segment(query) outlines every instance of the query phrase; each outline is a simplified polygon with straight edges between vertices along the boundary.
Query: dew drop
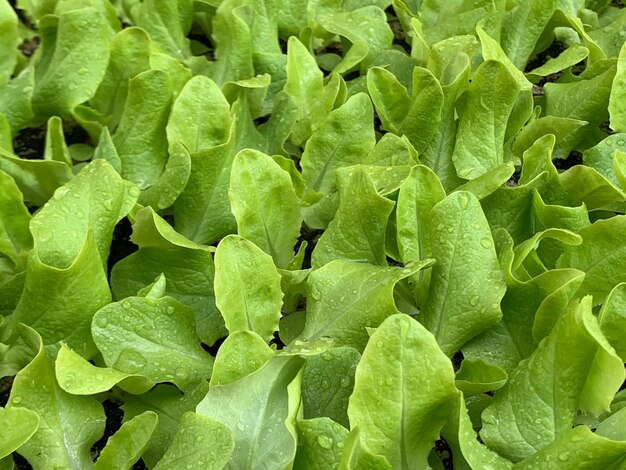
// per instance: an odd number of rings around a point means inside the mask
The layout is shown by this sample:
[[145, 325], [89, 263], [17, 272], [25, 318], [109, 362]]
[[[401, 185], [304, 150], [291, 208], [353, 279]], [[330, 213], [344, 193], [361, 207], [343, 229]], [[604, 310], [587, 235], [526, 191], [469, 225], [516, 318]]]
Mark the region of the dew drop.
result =
[[479, 298], [479, 297], [475, 295], [476, 296], [472, 296], [469, 301], [470, 305], [475, 306], [478, 304]]
[[21, 403], [22, 399], [21, 397], [17, 396], [12, 399], [12, 400], [13, 403], [17, 404]]
[[323, 381], [322, 379], [322, 383], [321, 385], [323, 389], [328, 390], [330, 388], [330, 384], [328, 380], [324, 379]]
[[76, 213], [76, 217], [79, 219], [83, 219], [84, 217], [84, 213], [82, 211], [78, 210]]
[[320, 446], [321, 447], [325, 449], [330, 449], [334, 446], [333, 445], [332, 439], [327, 436], [322, 435], [318, 437], [317, 441]]
[[125, 301], [122, 303], [122, 307], [126, 309], [128, 309], [132, 306], [131, 305], [129, 301]]
[[343, 377], [340, 382], [340, 385], [345, 388], [350, 386], [350, 378], [346, 377]]
[[619, 139], [617, 142], [618, 145], [620, 146], [624, 146], [626, 143], [623, 139]]
[[463, 209], [467, 209], [468, 205], [469, 207], [469, 202], [470, 198], [468, 194], [464, 193], [460, 193], [459, 196], [459, 203]]
[[134, 186], [129, 189], [129, 194], [134, 197], [138, 197], [140, 195], [140, 191], [138, 187]]
[[166, 310], [169, 315], [173, 314], [175, 309], [173, 308], [175, 307], [169, 306], [168, 306]]
[[490, 239], [485, 237], [486, 238], [482, 238], [480, 242], [481, 246], [485, 248], [491, 248], [492, 244], [491, 240]]
[[110, 199], [106, 199], [103, 203], [104, 208], [109, 211], [113, 210], [113, 205]]
[[204, 440], [204, 436], [197, 436], [196, 439], [197, 442], [202, 442]]
[[321, 355], [322, 359], [324, 359], [326, 361], [330, 361], [332, 360], [332, 356], [331, 354], [326, 352]]
[[564, 462], [568, 460], [570, 456], [570, 453], [568, 452], [561, 452], [560, 454], [559, 452], [558, 458], [559, 460]]

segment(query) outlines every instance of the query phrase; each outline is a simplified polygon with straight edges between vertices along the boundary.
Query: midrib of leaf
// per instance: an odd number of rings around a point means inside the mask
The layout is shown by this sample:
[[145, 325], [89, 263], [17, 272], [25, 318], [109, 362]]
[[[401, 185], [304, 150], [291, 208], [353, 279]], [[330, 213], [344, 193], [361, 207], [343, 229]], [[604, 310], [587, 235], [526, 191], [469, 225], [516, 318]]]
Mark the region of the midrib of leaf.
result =
[[344, 133], [335, 147], [333, 151], [330, 155], [326, 160], [313, 186], [314, 191], [318, 191], [323, 179], [327, 172], [331, 162], [333, 161], [339, 149], [343, 143], [345, 139], [345, 133]]
[[435, 331], [432, 332], [435, 337], [439, 343], [439, 338], [444, 315], [449, 296], [449, 280], [453, 269], [456, 264], [456, 255], [457, 247], [460, 235], [460, 227], [463, 223], [465, 219], [460, 218], [458, 222], [457, 227], [455, 231], [455, 238], [453, 248], [452, 257], [449, 270], [446, 274], [444, 292], [445, 290], [444, 300], [440, 310], [439, 309]]

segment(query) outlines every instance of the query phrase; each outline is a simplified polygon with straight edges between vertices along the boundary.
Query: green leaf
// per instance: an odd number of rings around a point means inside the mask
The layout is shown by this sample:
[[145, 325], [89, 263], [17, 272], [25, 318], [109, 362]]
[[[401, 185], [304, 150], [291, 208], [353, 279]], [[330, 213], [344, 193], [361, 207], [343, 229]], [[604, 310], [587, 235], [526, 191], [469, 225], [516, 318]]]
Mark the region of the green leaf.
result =
[[16, 407], [10, 408], [0, 408], [0, 422], [2, 431], [0, 431], [0, 458], [4, 458], [19, 448], [33, 436], [39, 427], [40, 418], [37, 413], [26, 408]]
[[55, 373], [60, 387], [65, 391], [73, 395], [92, 395], [109, 390], [119, 383], [131, 377], [135, 377], [124, 384], [124, 388], [130, 388], [139, 393], [144, 393], [153, 387], [153, 383], [141, 376], [127, 373], [111, 368], [96, 367], [66, 346], [62, 344], [59, 350], [55, 364]]
[[300, 233], [302, 218], [300, 214], [300, 201], [296, 194], [289, 174], [284, 170], [270, 157], [260, 152], [249, 149], [238, 153], [233, 161], [229, 191], [229, 196], [232, 212], [237, 222], [238, 234], [254, 243], [271, 256], [278, 267], [285, 268], [294, 256], [294, 246]]
[[129, 212], [137, 201], [138, 192], [135, 185], [122, 179], [105, 160], [96, 160], [87, 166], [67, 184], [55, 191], [54, 196], [33, 218], [30, 225], [35, 243], [35, 248], [41, 261], [56, 268], [68, 268], [74, 261], [84, 246], [90, 231], [97, 247], [101, 262], [104, 267], [108, 257], [110, 244], [115, 224]]
[[339, 468], [341, 470], [391, 470], [392, 468], [384, 456], [373, 454], [362, 445], [360, 437], [360, 428], [354, 427], [349, 434], [344, 445], [344, 451]]
[[528, 0], [530, 1], [519, 2], [504, 15], [502, 26], [502, 35], [501, 40], [502, 48], [518, 69], [522, 70], [531, 56], [541, 35], [548, 24], [557, 6], [557, 0], [540, 1], [536, 0]]
[[539, 468], [550, 470], [565, 470], [575, 465], [577, 469], [586, 470], [591, 470], [600, 468], [610, 470], [617, 470], [623, 467], [626, 461], [624, 456], [626, 452], [626, 441], [614, 441], [593, 433], [587, 426], [577, 426], [574, 428], [566, 431], [560, 438], [533, 455], [516, 465], [516, 469], [527, 470]]
[[55, 379], [54, 368], [45, 350], [40, 336], [32, 328], [20, 327], [25, 342], [38, 352], [31, 362], [16, 375], [12, 386], [7, 408], [27, 409], [39, 415], [39, 427], [33, 436], [19, 448], [19, 452], [35, 468], [55, 467], [73, 469], [90, 468], [92, 464], [90, 449], [103, 433], [105, 426], [105, 415], [101, 404], [94, 398], [71, 395], [60, 389]]
[[460, 369], [456, 372], [455, 383], [458, 389], [462, 391], [467, 396], [478, 395], [483, 393], [499, 389], [506, 384], [508, 376], [504, 370], [496, 366], [491, 365], [481, 360], [476, 360], [466, 359], [462, 361]]
[[610, 118], [610, 125], [614, 132], [626, 132], [626, 114], [619, 104], [623, 100], [626, 95], [626, 46], [622, 46], [618, 57], [616, 74], [611, 86], [611, 90], [609, 100], [608, 107]]
[[380, 52], [390, 48], [393, 40], [393, 34], [387, 23], [384, 11], [376, 6], [366, 6], [352, 11], [327, 13], [322, 15], [318, 18], [319, 26], [330, 33], [345, 38], [350, 44], [349, 50], [346, 51], [340, 63], [332, 71], [339, 74], [348, 71], [359, 64], [363, 70], [368, 66]]
[[65, 12], [58, 17], [50, 16], [41, 19], [39, 29], [42, 37], [41, 56], [35, 68], [35, 85], [32, 101], [33, 108], [38, 116], [45, 117], [56, 115], [68, 118], [73, 108], [94, 96], [100, 82], [104, 77], [110, 55], [109, 39], [114, 34], [104, 15], [94, 8], [83, 8]]
[[439, 432], [449, 418], [450, 407], [457, 398], [458, 392], [454, 385], [454, 375], [451, 363], [439, 348], [433, 336], [420, 324], [406, 315], [398, 314], [387, 318], [372, 335], [364, 351], [356, 372], [354, 391], [350, 399], [348, 410], [351, 426], [359, 428], [366, 448], [376, 454], [384, 456], [393, 468], [404, 469], [427, 466], [427, 459], [434, 442], [439, 438]]
[[223, 424], [231, 431], [234, 442], [234, 450], [224, 469], [263, 468], [268, 465], [278, 468], [283, 468], [293, 461], [296, 449], [294, 438], [286, 424], [286, 420], [293, 420], [289, 410], [289, 400], [287, 388], [301, 369], [303, 360], [298, 357], [276, 356], [255, 372], [231, 384], [213, 386], [204, 399], [197, 405], [196, 412], [200, 415], [205, 416]]
[[556, 57], [550, 59], [540, 66], [533, 69], [525, 74], [532, 79], [538, 79], [564, 70], [584, 60], [589, 54], [589, 49], [581, 45], [575, 45], [566, 49]]
[[92, 334], [96, 344], [108, 366], [127, 373], [143, 375], [153, 382], [172, 382], [183, 390], [187, 390], [200, 381], [210, 376], [213, 360], [202, 348], [196, 333], [193, 312], [190, 308], [169, 297], [156, 298], [142, 297], [130, 297], [122, 301], [108, 304], [95, 314], [92, 325]]
[[356, 164], [362, 163], [374, 146], [375, 140], [373, 125], [373, 111], [370, 99], [366, 94], [360, 93], [351, 97], [340, 107], [331, 112], [328, 117], [313, 134], [307, 142], [301, 159], [302, 173], [308, 189], [312, 191], [326, 194], [335, 189], [335, 171], [339, 168]]
[[433, 255], [438, 259], [433, 267], [429, 291], [422, 309], [420, 321], [434, 334], [443, 351], [451, 356], [466, 342], [494, 324], [501, 318], [500, 301], [506, 289], [505, 283], [502, 279], [489, 226], [478, 201], [470, 192], [455, 192], [436, 205], [430, 212], [430, 244]]
[[430, 265], [433, 260], [427, 260], [420, 263], [409, 263], [405, 268], [375, 266], [364, 263], [358, 263], [341, 260], [334, 260], [311, 273], [308, 278], [308, 289], [306, 322], [302, 337], [312, 340], [325, 336], [334, 338], [337, 346], [346, 345], [362, 351], [368, 339], [366, 328], [376, 328], [386, 317], [399, 312], [395, 305], [393, 297], [393, 287], [401, 280]]
[[594, 76], [570, 83], [546, 83], [544, 87], [545, 106], [545, 114], [560, 117], [564, 117], [587, 121], [591, 124], [598, 124], [608, 118], [607, 106], [611, 92], [611, 87], [616, 71], [615, 61], [607, 61], [601, 64], [605, 69], [601, 72]]
[[557, 262], [557, 268], [571, 267], [585, 272], [586, 276], [576, 295], [581, 296], [590, 294], [594, 296], [594, 304], [602, 303], [614, 286], [622, 282], [626, 282], [626, 278], [623, 273], [618, 267], [624, 262], [623, 260], [626, 255], [626, 248], [621, 242], [626, 225], [626, 216], [616, 216], [609, 219], [597, 221], [593, 224], [580, 230], [579, 233], [583, 240], [579, 246], [568, 246]]
[[174, 470], [183, 467], [188, 469], [209, 470], [220, 470], [226, 466], [233, 451], [234, 443], [231, 433], [226, 426], [214, 420], [193, 412], [187, 412], [182, 416], [172, 443], [154, 469], [159, 470], [170, 469]]
[[302, 380], [302, 400], [303, 418], [311, 419], [327, 417], [347, 428], [350, 427], [347, 412], [348, 401], [353, 389], [355, 372], [361, 356], [356, 350], [350, 347], [345, 346], [337, 348], [332, 348], [318, 356], [308, 358], [303, 371]]
[[22, 253], [33, 247], [33, 240], [29, 228], [29, 224], [31, 217], [23, 202], [23, 197], [13, 178], [0, 170], [0, 187], [4, 188], [0, 195], [0, 253], [8, 257], [11, 261], [17, 265], [21, 261], [17, 258]]
[[444, 100], [443, 92], [440, 84], [428, 69], [417, 67], [413, 69], [412, 80], [413, 97], [409, 96], [407, 90], [392, 73], [382, 68], [374, 67], [367, 72], [367, 86], [379, 116], [385, 129], [398, 135], [406, 135], [419, 154], [426, 148], [439, 127], [439, 118]]
[[106, 445], [102, 450], [98, 459], [94, 466], [94, 470], [105, 469], [111, 469], [130, 470], [146, 449], [154, 431], [158, 423], [158, 415], [150, 410], [140, 414], [122, 424], [121, 428], [112, 436], [108, 440]]
[[0, 87], [3, 87], [9, 80], [18, 62], [18, 46], [19, 42], [18, 29], [18, 18], [15, 12], [9, 3], [3, 0], [0, 4]]
[[[579, 303], [574, 303], [560, 317], [551, 333], [540, 344], [527, 361], [522, 362], [512, 374], [506, 386], [496, 393], [494, 401], [482, 414], [483, 426], [480, 437], [490, 448], [513, 461], [518, 461], [530, 456], [566, 434], [571, 429], [576, 412], [580, 409], [598, 414], [607, 408], [624, 379], [623, 364], [601, 333], [596, 319], [591, 312], [591, 297], [586, 297]], [[554, 378], [545, 381], [546, 376]]]
[[292, 35], [288, 41], [286, 74], [287, 72], [287, 79], [285, 83], [284, 90], [298, 109], [292, 133], [292, 139], [297, 145], [307, 139], [326, 117], [327, 113], [324, 101], [318, 98], [323, 94], [323, 75], [314, 58], [300, 41]]
[[172, 89], [169, 79], [165, 73], [157, 70], [147, 70], [130, 79], [127, 98], [122, 116], [117, 130], [113, 136], [113, 140], [121, 161], [121, 174], [124, 178], [134, 182], [143, 190], [148, 188], [158, 180], [165, 168], [168, 147], [165, 130], [170, 109]]
[[152, 411], [158, 414], [158, 423], [153, 433], [147, 449], [141, 457], [148, 466], [154, 467], [164, 454], [170, 445], [176, 433], [181, 419], [185, 412], [193, 411], [198, 403], [204, 396], [208, 389], [208, 383], [204, 381], [183, 395], [176, 387], [169, 385], [158, 385], [148, 392], [141, 395], [123, 395], [124, 403], [122, 407], [125, 421], [148, 411]]
[[114, 266], [111, 272], [111, 285], [114, 297], [118, 300], [135, 295], [138, 291], [151, 283], [162, 273], [167, 280], [165, 294], [192, 308], [194, 313], [198, 335], [203, 342], [210, 345], [227, 334], [222, 317], [216, 305], [213, 285], [215, 268], [211, 254], [208, 248], [190, 241], [178, 233], [149, 207], [137, 211], [131, 240], [140, 246], [139, 250], [123, 259]]
[[191, 26], [191, 2], [187, 0], [180, 0], [165, 3], [151, 0], [145, 2], [137, 3], [131, 8], [130, 13], [132, 19], [135, 24], [146, 31], [158, 46], [160, 50], [178, 59], [183, 59], [190, 55], [189, 42], [186, 36]]
[[322, 468], [336, 468], [340, 462], [345, 440], [348, 435], [348, 431], [343, 427], [328, 418], [303, 419], [297, 421], [298, 436], [298, 446], [294, 464], [296, 468], [304, 470], [316, 470]]
[[[274, 351], [267, 345], [266, 341], [257, 334], [251, 331], [241, 330], [230, 334], [222, 344], [216, 356], [210, 383], [211, 386], [218, 385], [225, 385], [236, 381], [252, 373], [257, 370], [262, 366], [274, 355]], [[246, 361], [241, 360], [246, 357]]]
[[11, 154], [0, 148], [0, 170], [5, 172], [11, 176], [15, 181], [23, 195], [25, 200], [34, 206], [43, 206], [52, 196], [56, 189], [65, 184], [73, 178], [72, 168], [65, 163], [51, 160], [31, 160], [23, 159]]
[[34, 69], [30, 67], [22, 71], [3, 88], [0, 94], [0, 113], [5, 116], [9, 124], [13, 136], [30, 122], [34, 116], [31, 101], [33, 93], [35, 76]]
[[133, 78], [140, 73], [150, 69], [150, 38], [146, 32], [139, 28], [132, 27], [123, 29], [112, 38], [110, 43], [111, 54], [106, 71], [95, 94], [90, 101], [91, 106], [105, 118], [112, 132], [118, 125], [124, 109], [129, 87], [129, 80]]
[[452, 158], [459, 177], [473, 179], [503, 164], [504, 160], [504, 138], [508, 120], [520, 91], [520, 85], [505, 66], [499, 62], [487, 61], [480, 65], [474, 74], [468, 90], [467, 101], [463, 115], [460, 120], [457, 141]]
[[385, 227], [394, 206], [393, 202], [379, 195], [372, 180], [363, 169], [359, 168], [351, 174], [347, 182], [339, 184], [339, 207], [335, 216], [324, 233], [320, 237], [313, 252], [311, 263], [314, 268], [321, 266], [335, 259], [351, 260], [386, 266], [385, 245]]
[[609, 342], [615, 349], [617, 354], [626, 362], [626, 342], [622, 333], [626, 324], [626, 290], [626, 283], [620, 283], [611, 292], [603, 304], [598, 317], [601, 329]]
[[[224, 143], [228, 140], [231, 122], [229, 111], [230, 107], [226, 99], [217, 85], [211, 79], [201, 76], [197, 76], [188, 81], [174, 102], [167, 126], [167, 136], [169, 143], [181, 142], [192, 154]], [[210, 114], [208, 120], [206, 115], [207, 111]]]
[[619, 189], [620, 185], [618, 173], [614, 171], [614, 160], [618, 158], [615, 155], [615, 151], [626, 151], [626, 134], [618, 133], [607, 137], [593, 147], [586, 149], [583, 153], [583, 163], [588, 166], [594, 169], [612, 183], [615, 187]]
[[224, 238], [218, 246], [215, 256], [215, 287], [216, 303], [225, 321], [226, 326], [231, 334], [236, 331], [245, 330], [255, 332], [266, 341], [270, 340], [278, 327], [278, 321], [281, 315], [282, 295], [280, 283], [280, 277], [271, 258], [250, 241], [238, 236], [231, 235]]
[[483, 444], [479, 442], [468, 413], [462, 392], [459, 396], [454, 414], [442, 430], [442, 435], [450, 446], [452, 450], [453, 462], [454, 468], [481, 468], [493, 470], [504, 470], [512, 468], [513, 464], [493, 451]]

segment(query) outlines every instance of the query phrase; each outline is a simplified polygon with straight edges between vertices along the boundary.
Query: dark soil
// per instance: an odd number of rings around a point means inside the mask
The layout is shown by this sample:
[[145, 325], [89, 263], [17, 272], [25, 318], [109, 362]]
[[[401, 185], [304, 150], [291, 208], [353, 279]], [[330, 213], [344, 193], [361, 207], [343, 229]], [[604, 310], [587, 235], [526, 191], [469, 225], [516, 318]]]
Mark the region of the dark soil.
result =
[[21, 130], [14, 139], [13, 143], [15, 156], [16, 155], [21, 158], [30, 160], [35, 159], [43, 159], [45, 145], [46, 125], [38, 128], [29, 128]]
[[127, 218], [123, 218], [115, 227], [109, 256], [107, 260], [107, 266], [108, 274], [110, 277], [111, 270], [115, 264], [122, 259], [138, 250], [138, 247], [129, 240], [132, 233], [132, 227], [129, 220]]

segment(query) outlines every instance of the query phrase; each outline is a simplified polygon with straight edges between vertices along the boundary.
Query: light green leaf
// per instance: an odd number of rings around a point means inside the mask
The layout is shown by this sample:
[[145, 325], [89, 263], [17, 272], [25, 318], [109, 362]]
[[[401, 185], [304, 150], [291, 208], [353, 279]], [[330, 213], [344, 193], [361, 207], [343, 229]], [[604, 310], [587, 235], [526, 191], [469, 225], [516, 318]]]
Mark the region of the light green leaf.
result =
[[139, 194], [134, 184], [123, 180], [105, 160], [96, 160], [88, 165], [69, 183], [55, 191], [54, 197], [33, 218], [30, 226], [35, 242], [35, 248], [41, 261], [56, 268], [68, 268], [74, 261], [84, 246], [90, 231], [97, 246], [101, 262], [104, 266], [108, 257], [110, 244], [115, 224], [129, 212], [134, 205]]
[[135, 25], [145, 30], [158, 46], [160, 50], [178, 59], [184, 59], [190, 55], [189, 42], [186, 36], [191, 26], [192, 2], [188, 0], [179, 0], [167, 2], [161, 2], [153, 0], [137, 3], [130, 9], [130, 15]]
[[476, 198], [480, 200], [488, 196], [507, 183], [510, 178], [515, 172], [515, 168], [512, 162], [508, 162], [504, 164], [488, 171], [480, 176], [456, 188], [455, 191], [466, 191], [472, 193]]
[[594, 76], [570, 83], [548, 83], [544, 84], [545, 114], [554, 116], [587, 121], [591, 124], [598, 124], [608, 118], [607, 108], [611, 91], [611, 87], [616, 71], [615, 61], [605, 61], [597, 67], [601, 72]]
[[64, 163], [51, 160], [31, 160], [23, 159], [11, 154], [0, 148], [0, 169], [10, 175], [15, 181], [24, 196], [24, 199], [34, 206], [43, 206], [52, 196], [56, 189], [63, 185], [72, 179], [73, 175], [71, 167]]
[[341, 462], [339, 466], [339, 470], [391, 470], [392, 468], [384, 456], [373, 454], [362, 445], [360, 437], [360, 428], [354, 427], [350, 432], [345, 442], [344, 451]]
[[298, 357], [276, 356], [255, 372], [231, 384], [213, 386], [203, 400], [197, 405], [196, 412], [200, 415], [208, 417], [223, 424], [231, 431], [234, 442], [234, 450], [224, 469], [255, 469], [271, 467], [276, 468], [283, 468], [293, 461], [296, 449], [294, 438], [286, 424], [286, 420], [291, 420], [289, 408], [287, 387], [295, 378], [302, 366], [303, 360]]
[[40, 59], [35, 68], [35, 85], [32, 101], [33, 108], [38, 116], [45, 117], [56, 115], [68, 118], [74, 107], [94, 96], [100, 82], [105, 74], [110, 55], [109, 39], [113, 35], [113, 31], [102, 13], [94, 8], [83, 8], [65, 12], [60, 17], [50, 16], [40, 19], [39, 28], [42, 39]]
[[[274, 355], [274, 351], [267, 345], [266, 341], [257, 334], [251, 331], [243, 330], [241, 331], [236, 331], [228, 336], [220, 347], [216, 356], [210, 383], [211, 386], [218, 385], [225, 385], [236, 381], [252, 373], [257, 370], [262, 366]], [[248, 359], [242, 362], [242, 358]]]
[[278, 328], [278, 321], [281, 315], [282, 295], [280, 283], [281, 279], [271, 258], [251, 242], [241, 237], [232, 235], [224, 238], [218, 246], [215, 256], [215, 286], [216, 304], [224, 318], [226, 326], [230, 333], [241, 330], [254, 331], [266, 341], [271, 339], [273, 334]]
[[454, 468], [469, 469], [479, 468], [483, 470], [504, 470], [513, 468], [513, 464], [496, 453], [483, 444], [479, 442], [471, 420], [470, 419], [463, 394], [459, 394], [459, 398], [454, 413], [456, 415], [451, 418], [442, 430], [442, 435], [451, 447], [453, 459]]
[[286, 70], [287, 78], [284, 90], [294, 103], [298, 110], [291, 138], [295, 144], [299, 144], [308, 138], [311, 134], [321, 123], [325, 118], [327, 114], [324, 104], [320, 97], [323, 93], [323, 75], [314, 58], [300, 41], [293, 36], [288, 39], [287, 62]]
[[205, 246], [194, 243], [178, 233], [150, 208], [143, 208], [136, 213], [131, 240], [140, 246], [139, 250], [123, 259], [114, 266], [111, 273], [111, 285], [114, 297], [118, 300], [135, 295], [138, 291], [153, 282], [160, 274], [164, 274], [167, 280], [165, 294], [192, 308], [194, 312], [197, 332], [203, 342], [210, 345], [227, 334], [222, 317], [215, 304], [214, 285], [214, 263], [209, 249]]
[[0, 186], [3, 190], [0, 194], [0, 253], [8, 257], [16, 265], [20, 262], [17, 256], [33, 247], [33, 240], [29, 228], [29, 224], [31, 217], [23, 202], [23, 197], [13, 178], [0, 170]]
[[[527, 361], [522, 362], [512, 374], [506, 386], [496, 393], [493, 403], [482, 413], [483, 425], [480, 438], [493, 450], [515, 462], [530, 456], [563, 436], [571, 429], [576, 412], [580, 409], [598, 414], [607, 408], [624, 379], [624, 371], [622, 363], [601, 333], [596, 319], [591, 312], [591, 297], [586, 297], [579, 303], [574, 303], [560, 317], [551, 333], [540, 344]], [[548, 375], [552, 380], [543, 380]]]
[[431, 250], [437, 261], [433, 267], [429, 291], [422, 309], [420, 321], [434, 334], [443, 351], [451, 356], [466, 342], [494, 324], [501, 318], [500, 301], [506, 289], [499, 267], [489, 226], [478, 201], [470, 192], [455, 192], [436, 205], [430, 213], [431, 224], [429, 232]]
[[612, 83], [608, 106], [610, 118], [610, 123], [611, 129], [615, 132], [626, 132], [626, 113], [620, 104], [626, 97], [626, 45], [622, 45], [617, 62], [617, 67], [615, 77]]
[[112, 132], [119, 124], [127, 97], [129, 86], [129, 80], [133, 78], [140, 73], [150, 69], [150, 38], [144, 29], [131, 27], [124, 29], [115, 35], [110, 41], [111, 56], [105, 73], [94, 96], [89, 100], [93, 108], [106, 118]]
[[522, 470], [530, 470], [540, 468], [548, 470], [566, 470], [572, 468], [572, 464], [579, 470], [593, 470], [597, 469], [616, 470], [623, 468], [626, 463], [626, 441], [614, 441], [593, 433], [587, 426], [576, 426], [575, 428], [567, 430], [560, 438], [525, 460], [517, 464], [515, 468]]
[[520, 91], [520, 85], [505, 66], [499, 62], [487, 61], [480, 65], [474, 74], [468, 90], [467, 103], [459, 124], [457, 139], [452, 160], [459, 176], [463, 178], [473, 179], [504, 163], [504, 138], [508, 120]]
[[614, 172], [615, 158], [615, 151], [626, 151], [626, 134], [622, 133], [617, 133], [607, 137], [593, 147], [586, 149], [583, 153], [583, 163], [588, 166], [594, 169], [612, 183], [616, 188], [620, 188], [618, 172]]
[[320, 237], [313, 252], [311, 263], [315, 269], [335, 259], [344, 259], [386, 266], [385, 245], [385, 228], [389, 217], [393, 209], [393, 202], [379, 195], [372, 180], [363, 168], [353, 172], [346, 183], [339, 182], [339, 207], [335, 216], [324, 233]]
[[277, 267], [285, 268], [293, 257], [295, 244], [300, 233], [302, 218], [300, 214], [300, 201], [296, 194], [289, 174], [284, 170], [270, 157], [260, 152], [249, 149], [240, 152], [236, 155], [232, 165], [229, 195], [232, 212], [237, 222], [238, 234], [254, 243], [272, 257]]
[[622, 333], [626, 325], [626, 283], [620, 283], [611, 292], [603, 304], [598, 317], [601, 329], [609, 342], [615, 349], [618, 355], [626, 362], [626, 341]]
[[367, 72], [367, 86], [379, 116], [385, 129], [398, 135], [406, 135], [419, 154], [426, 148], [439, 127], [439, 118], [444, 100], [444, 95], [440, 84], [429, 70], [419, 67], [413, 68], [412, 83], [413, 97], [409, 96], [406, 89], [391, 72], [379, 67], [374, 67]]
[[602, 303], [613, 287], [622, 282], [626, 282], [626, 277], [619, 267], [625, 262], [626, 248], [621, 242], [623, 234], [626, 229], [626, 216], [616, 216], [609, 219], [597, 221], [593, 224], [580, 230], [579, 233], [583, 240], [582, 244], [575, 246], [568, 246], [557, 262], [558, 268], [571, 267], [586, 272], [585, 278], [576, 295], [581, 296], [590, 294], [594, 296], [594, 304]]
[[166, 130], [170, 146], [176, 142], [182, 143], [192, 154], [224, 143], [228, 140], [231, 122], [229, 110], [230, 106], [218, 86], [211, 79], [201, 76], [197, 76], [188, 81], [174, 102]]
[[234, 445], [232, 434], [226, 426], [214, 420], [193, 412], [186, 412], [182, 416], [172, 443], [154, 469], [159, 470], [171, 469], [175, 470], [183, 467], [188, 469], [207, 470], [220, 470], [226, 466], [233, 451]]
[[156, 210], [160, 210], [168, 208], [174, 203], [183, 191], [189, 179], [191, 171], [191, 161], [189, 152], [181, 143], [175, 143], [170, 150], [170, 154], [163, 172], [155, 182], [148, 188], [141, 192], [138, 202], [145, 206], [151, 206]]
[[463, 359], [460, 369], [456, 372], [455, 383], [458, 389], [462, 391], [467, 396], [477, 395], [502, 388], [506, 383], [508, 376], [504, 370], [496, 366], [487, 363], [481, 360]]
[[340, 462], [344, 446], [344, 442], [348, 436], [348, 432], [345, 428], [328, 418], [324, 418], [306, 419], [297, 421], [298, 436], [298, 446], [294, 464], [295, 468], [306, 470], [316, 470], [324, 468], [336, 468]]
[[40, 417], [36, 412], [26, 408], [16, 407], [10, 408], [0, 408], [0, 458], [4, 458], [19, 448], [33, 436], [39, 427]]
[[63, 121], [57, 116], [53, 116], [48, 120], [44, 152], [43, 159], [57, 161], [64, 163], [70, 166], [72, 165], [72, 160], [65, 139], [63, 128]]
[[124, 178], [134, 182], [143, 190], [148, 188], [158, 180], [165, 168], [168, 145], [165, 131], [171, 103], [172, 88], [166, 73], [156, 70], [147, 70], [130, 79], [127, 98], [122, 116], [117, 130], [113, 136], [113, 141], [118, 151], [121, 162], [121, 174]]
[[454, 385], [454, 375], [451, 363], [439, 348], [433, 336], [419, 323], [406, 315], [398, 314], [387, 318], [372, 335], [364, 351], [356, 371], [354, 391], [347, 408], [351, 426], [360, 428], [364, 446], [373, 453], [384, 456], [393, 468], [404, 469], [427, 466], [427, 459], [434, 442], [439, 438], [439, 432], [449, 418], [450, 408], [459, 395]]
[[308, 358], [303, 371], [302, 380], [302, 400], [303, 418], [310, 419], [327, 417], [347, 428], [350, 427], [347, 412], [348, 401], [353, 389], [355, 372], [361, 356], [356, 350], [350, 347], [345, 346], [330, 349], [319, 355]]
[[575, 45], [566, 49], [556, 57], [550, 59], [540, 66], [533, 69], [525, 74], [532, 79], [538, 79], [564, 70], [584, 60], [589, 55], [589, 49], [581, 45]]
[[95, 314], [92, 325], [92, 334], [96, 344], [108, 366], [127, 373], [143, 375], [153, 382], [172, 382], [183, 390], [187, 390], [202, 380], [210, 377], [213, 360], [202, 348], [196, 333], [193, 312], [190, 308], [169, 297], [164, 297], [156, 299], [147, 297], [130, 297], [122, 301], [108, 304]]
[[356, 164], [365, 163], [364, 159], [374, 147], [375, 141], [373, 125], [373, 111], [371, 101], [365, 93], [358, 93], [347, 100], [345, 104], [330, 113], [328, 117], [313, 134], [307, 142], [301, 159], [302, 173], [308, 189], [312, 191], [327, 194], [335, 188], [335, 169]]
[[528, 0], [519, 2], [505, 13], [502, 24], [502, 35], [501, 40], [502, 48], [518, 69], [523, 69], [531, 56], [540, 37], [552, 16], [556, 8], [557, 0]]
[[604, 209], [621, 211], [626, 201], [626, 193], [615, 186], [598, 171], [588, 166], [582, 165], [577, 165], [558, 175], [561, 184], [568, 193], [571, 199], [572, 204], [577, 205], [584, 203], [588, 210]]
[[366, 328], [375, 328], [388, 316], [398, 312], [393, 299], [393, 289], [396, 283], [430, 265], [433, 260], [427, 260], [420, 263], [408, 263], [406, 267], [382, 267], [340, 260], [334, 260], [311, 273], [308, 278], [307, 314], [303, 337], [312, 340], [325, 336], [334, 338], [337, 346], [347, 345], [362, 351], [368, 339]]
[[123, 407], [125, 421], [148, 411], [152, 411], [158, 414], [158, 423], [153, 433], [147, 449], [141, 457], [150, 468], [154, 467], [161, 458], [171, 444], [176, 433], [181, 419], [185, 412], [192, 411], [208, 391], [208, 383], [204, 381], [183, 395], [176, 387], [169, 385], [158, 385], [148, 392], [141, 395], [123, 395], [124, 402]]
[[26, 458], [34, 468], [48, 468], [52, 467], [72, 469], [83, 469], [92, 467], [90, 448], [103, 434], [105, 426], [105, 415], [101, 404], [95, 398], [70, 395], [58, 387], [55, 379], [54, 368], [46, 353], [40, 336], [33, 329], [22, 326], [21, 331], [25, 342], [38, 352], [32, 361], [15, 376], [7, 408], [24, 408], [39, 414], [39, 427], [33, 436], [19, 448], [19, 453]]
[[18, 46], [19, 42], [18, 29], [18, 17], [8, 1], [4, 0], [0, 2], [0, 87], [2, 87], [9, 81], [18, 62]]
[[155, 412], [147, 411], [140, 415], [136, 416], [122, 424], [121, 428], [112, 436], [108, 440], [106, 445], [102, 450], [98, 459], [94, 466], [94, 470], [102, 470], [112, 469], [127, 470], [131, 469], [146, 449], [154, 431], [158, 423], [158, 416]]
[[318, 18], [319, 26], [331, 33], [347, 39], [351, 45], [344, 54], [340, 63], [332, 70], [336, 73], [341, 74], [360, 64], [362, 70], [366, 69], [369, 65], [380, 52], [391, 47], [393, 34], [387, 23], [384, 11], [376, 6], [365, 6], [356, 10], [345, 12], [330, 13], [322, 15]]
[[567, 158], [571, 150], [575, 147], [582, 137], [584, 128], [588, 122], [566, 117], [562, 117], [547, 115], [532, 120], [519, 131], [511, 147], [512, 152], [519, 157], [541, 137], [548, 134], [553, 134], [557, 140], [553, 151], [553, 158]]
[[10, 126], [13, 137], [32, 120], [34, 116], [31, 103], [34, 87], [34, 68], [28, 67], [22, 71], [2, 89], [2, 93], [0, 93], [0, 113], [5, 116]]

